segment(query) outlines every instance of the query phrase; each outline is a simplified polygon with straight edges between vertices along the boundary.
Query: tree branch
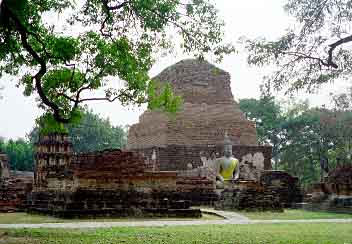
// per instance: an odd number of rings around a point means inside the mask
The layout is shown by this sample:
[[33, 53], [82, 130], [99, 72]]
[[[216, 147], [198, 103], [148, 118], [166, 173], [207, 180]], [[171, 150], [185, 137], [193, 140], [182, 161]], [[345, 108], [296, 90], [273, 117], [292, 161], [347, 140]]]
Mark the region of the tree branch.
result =
[[334, 43], [329, 45], [330, 48], [328, 52], [328, 58], [327, 62], [328, 66], [330, 66], [336, 69], [338, 68], [338, 66], [333, 60], [333, 53], [335, 49], [339, 46], [352, 41], [352, 35], [348, 36], [339, 40]]
[[16, 15], [12, 12], [10, 8], [8, 8], [4, 2], [2, 6], [4, 10], [8, 12], [10, 20], [12, 19], [20, 35], [21, 41], [24, 48], [40, 65], [40, 69], [33, 78], [35, 82], [36, 89], [43, 103], [52, 109], [54, 113], [54, 117], [58, 122], [67, 123], [71, 120], [70, 119], [64, 118], [60, 115], [60, 109], [57, 104], [49, 100], [44, 91], [42, 87], [41, 82], [42, 77], [46, 74], [47, 70], [46, 62], [44, 58], [40, 57], [28, 42], [28, 32]]
[[129, 2], [130, 1], [126, 1], [114, 6], [109, 6], [108, 4], [109, 0], [101, 0], [102, 3], [105, 10], [106, 16], [101, 25], [100, 32], [103, 36], [107, 37], [111, 37], [111, 34], [105, 33], [104, 31], [107, 21], [111, 18], [111, 14], [110, 11], [113, 11], [118, 10], [122, 8], [128, 4]]

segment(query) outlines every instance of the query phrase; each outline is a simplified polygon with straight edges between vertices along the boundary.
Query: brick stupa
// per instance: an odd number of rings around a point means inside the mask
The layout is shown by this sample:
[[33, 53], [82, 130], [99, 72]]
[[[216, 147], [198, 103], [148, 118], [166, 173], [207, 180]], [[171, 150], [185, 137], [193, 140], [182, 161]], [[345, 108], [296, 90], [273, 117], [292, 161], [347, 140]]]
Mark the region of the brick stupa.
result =
[[139, 119], [139, 123], [132, 125], [129, 132], [127, 149], [140, 149], [154, 147], [166, 147], [170, 145], [198, 146], [201, 145], [218, 145], [223, 143], [225, 132], [227, 132], [234, 145], [257, 145], [256, 131], [254, 123], [246, 119], [244, 113], [239, 109], [239, 105], [234, 99], [230, 85], [230, 74], [205, 61], [191, 59], [187, 59], [179, 62], [167, 68], [153, 79], [163, 82], [170, 82], [175, 93], [183, 97], [184, 103], [182, 109], [172, 118], [161, 112], [148, 110], [141, 115]]

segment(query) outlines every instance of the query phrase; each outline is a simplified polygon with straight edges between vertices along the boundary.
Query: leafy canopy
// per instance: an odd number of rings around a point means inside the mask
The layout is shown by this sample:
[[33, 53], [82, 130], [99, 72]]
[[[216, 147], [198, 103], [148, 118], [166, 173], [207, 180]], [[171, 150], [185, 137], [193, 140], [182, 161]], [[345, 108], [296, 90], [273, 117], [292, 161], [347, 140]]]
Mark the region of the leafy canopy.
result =
[[277, 40], [272, 41], [261, 38], [254, 40], [244, 40], [249, 53], [248, 60], [249, 64], [261, 66], [270, 65], [277, 67], [276, 71], [271, 75], [266, 77], [266, 81], [278, 90], [285, 89], [287, 93], [292, 93], [298, 90], [304, 89], [309, 92], [317, 91], [321, 84], [333, 81], [337, 79], [348, 79], [352, 73], [351, 43], [352, 41], [351, 25], [352, 17], [352, 1], [348, 0], [286, 0], [285, 8], [286, 12], [296, 20], [296, 25], [288, 30], [282, 37]]
[[4, 152], [9, 158], [10, 168], [13, 170], [28, 171], [32, 171], [34, 163], [33, 144], [31, 143], [27, 140], [20, 138], [15, 140], [11, 139], [8, 141], [6, 141], [1, 138], [0, 139], [0, 151]]
[[[23, 77], [19, 80], [19, 85], [24, 87], [24, 95], [29, 96], [37, 94], [39, 104], [46, 112], [42, 119], [47, 121], [65, 123], [75, 122], [81, 115], [80, 106], [90, 101], [121, 101], [123, 105], [149, 103], [150, 108], [157, 108], [172, 112], [181, 104], [180, 98], [173, 95], [170, 88], [161, 86], [152, 81], [148, 74], [157, 54], [168, 52], [179, 43], [184, 52], [201, 58], [208, 53], [220, 58], [226, 53], [234, 51], [232, 46], [222, 43], [224, 23], [218, 19], [217, 12], [213, 5], [207, 0], [84, 0], [76, 2], [71, 0], [3, 0], [0, 5], [0, 77], [4, 74]], [[93, 91], [104, 88], [105, 96], [98, 97]], [[50, 23], [53, 16], [59, 16], [61, 23]], [[121, 85], [108, 86], [112, 80], [117, 80]]]
[[283, 169], [300, 178], [301, 182], [305, 185], [318, 181], [322, 172], [321, 167], [322, 160], [326, 160], [330, 169], [332, 169], [341, 164], [351, 163], [352, 153], [352, 114], [351, 110], [346, 110], [344, 106], [333, 109], [321, 108], [311, 108], [307, 102], [299, 102], [286, 106], [269, 96], [263, 96], [259, 99], [243, 99], [239, 102], [241, 110], [245, 112], [247, 117], [256, 122], [256, 127], [259, 143], [270, 143], [273, 147], [273, 161], [275, 169]]

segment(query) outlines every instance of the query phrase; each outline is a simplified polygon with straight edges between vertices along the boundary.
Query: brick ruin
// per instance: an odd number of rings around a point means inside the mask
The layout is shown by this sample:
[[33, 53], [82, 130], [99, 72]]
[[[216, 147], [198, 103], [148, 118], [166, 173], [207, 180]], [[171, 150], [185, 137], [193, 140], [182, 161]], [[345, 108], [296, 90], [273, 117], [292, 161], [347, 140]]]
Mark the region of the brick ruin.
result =
[[32, 187], [33, 177], [33, 172], [14, 171], [10, 171], [9, 163], [8, 158], [5, 154], [0, 152], [0, 212], [11, 212], [24, 210], [26, 206], [26, 200], [27, 194], [31, 191]]
[[119, 150], [108, 150], [97, 152], [73, 155], [69, 139], [66, 135], [56, 134], [42, 137], [37, 145], [36, 160], [36, 166], [34, 186], [30, 199], [30, 210], [67, 218], [81, 216], [85, 217], [94, 216], [169, 216], [200, 217], [200, 209], [190, 209], [190, 202], [181, 200], [177, 194], [177, 172], [163, 172], [153, 170], [153, 164], [147, 161], [141, 156], [133, 152], [127, 152]]
[[[289, 205], [289, 201], [293, 199], [292, 195], [299, 187], [292, 181], [287, 181], [288, 177], [282, 174], [266, 174], [266, 182], [261, 182], [261, 173], [271, 170], [272, 147], [270, 145], [262, 146], [257, 144], [256, 128], [254, 123], [247, 120], [233, 96], [230, 85], [230, 76], [228, 72], [224, 71], [205, 61], [189, 59], [181, 61], [167, 68], [153, 79], [163, 82], [169, 82], [175, 94], [181, 96], [184, 101], [183, 108], [175, 115], [170, 117], [161, 112], [148, 110], [141, 115], [138, 123], [131, 126], [129, 131], [127, 148], [143, 155], [149, 160], [154, 160], [158, 169], [163, 170], [174, 170], [180, 172], [184, 172], [192, 168], [194, 172], [200, 172], [207, 169], [207, 163], [214, 154], [217, 158], [223, 154], [223, 143], [225, 132], [233, 143], [233, 155], [240, 160], [240, 179], [242, 188], [228, 193], [224, 192], [220, 194], [211, 183], [202, 186], [205, 193], [199, 194], [200, 187], [198, 182], [215, 182], [212, 176], [200, 177], [190, 177], [181, 181], [190, 182], [183, 196], [197, 204], [208, 204], [212, 205], [219, 200], [230, 197], [230, 201], [239, 201], [248, 208], [269, 209], [271, 205], [275, 209], [279, 209], [277, 201], [283, 200], [285, 206]], [[257, 205], [250, 203], [254, 199], [259, 200]], [[199, 201], [192, 199], [196, 194]], [[218, 207], [227, 205], [217, 203]], [[275, 185], [279, 179], [280, 185]], [[240, 210], [245, 207], [237, 206]]]
[[180, 110], [173, 119], [161, 112], [148, 110], [141, 115], [139, 119], [139, 123], [131, 126], [129, 132], [127, 149], [137, 149], [155, 147], [166, 147], [170, 145], [203, 145], [222, 145], [225, 132], [227, 132], [231, 140], [238, 145], [257, 145], [255, 124], [247, 120], [244, 114], [240, 111], [239, 106], [235, 101], [232, 94], [230, 84], [230, 74], [205, 61], [195, 60], [190, 59], [181, 61], [167, 68], [153, 79], [163, 82], [169, 82], [171, 85], [175, 94], [182, 96], [184, 103]]
[[[184, 101], [183, 107], [175, 116], [169, 117], [161, 112], [148, 110], [141, 115], [137, 124], [131, 126], [129, 130], [127, 148], [140, 153], [149, 160], [155, 159], [156, 167], [162, 170], [175, 170], [179, 172], [184, 172], [192, 168], [195, 173], [207, 170], [207, 163], [213, 156], [220, 157], [223, 153], [223, 143], [225, 132], [233, 143], [233, 155], [240, 160], [240, 182], [234, 183], [243, 186], [239, 189], [228, 189], [220, 194], [211, 183], [203, 185], [204, 193], [198, 194], [200, 189], [199, 182], [216, 182], [211, 176], [203, 177], [191, 177], [181, 180], [187, 184], [185, 197], [196, 204], [214, 204], [225, 207], [224, 198], [228, 201], [240, 201], [243, 206], [237, 205], [238, 209], [248, 208], [269, 209], [279, 210], [280, 200], [285, 207], [291, 205], [290, 201], [298, 201], [299, 187], [294, 177], [290, 178], [288, 174], [280, 174], [271, 172], [272, 149], [270, 145], [263, 146], [257, 144], [256, 128], [254, 123], [247, 120], [233, 96], [230, 87], [231, 79], [229, 73], [205, 61], [189, 59], [181, 61], [167, 68], [153, 79], [163, 82], [170, 82], [175, 94], [181, 96]], [[192, 199], [196, 194], [199, 201]], [[264, 172], [265, 178], [260, 177]], [[257, 205], [252, 202], [258, 201]]]
[[[73, 153], [70, 138], [63, 134], [54, 134], [41, 137], [36, 146], [35, 161], [36, 160], [33, 188], [27, 199], [27, 206], [30, 211], [40, 212], [62, 217], [119, 216], [169, 216], [200, 217], [200, 209], [189, 208], [193, 205], [210, 205], [225, 209], [236, 209], [281, 210], [280, 201], [288, 204], [294, 198], [291, 193], [297, 190], [297, 182], [284, 174], [270, 173], [272, 152], [271, 146], [261, 146], [256, 144], [256, 131], [254, 123], [246, 119], [233, 97], [230, 86], [230, 75], [205, 61], [193, 60], [184, 60], [168, 68], [154, 79], [161, 81], [169, 81], [177, 95], [183, 96], [184, 104], [181, 110], [172, 118], [160, 112], [148, 110], [140, 116], [139, 123], [131, 126], [129, 131], [127, 151], [115, 150], [77, 154]], [[216, 174], [208, 163], [213, 156], [220, 157], [223, 153], [223, 140], [226, 132], [233, 142], [233, 155], [240, 160], [240, 181], [221, 193], [216, 187]], [[12, 192], [1, 195], [1, 189], [6, 189], [0, 187], [0, 201]], [[23, 196], [20, 203], [24, 206]]]
[[318, 210], [339, 212], [350, 213], [352, 212], [352, 165], [344, 165], [338, 167], [332, 171], [324, 178], [323, 182], [317, 183], [312, 185], [306, 196], [306, 202], [302, 204], [304, 208], [311, 210]]
[[230, 84], [231, 82], [229, 73], [218, 68], [208, 62], [194, 59], [187, 59], [179, 62], [167, 68], [153, 79], [163, 82], [169, 82], [175, 94], [181, 96], [184, 101], [183, 107], [175, 116], [171, 117], [161, 112], [148, 110], [141, 115], [138, 123], [131, 126], [129, 131], [127, 149], [141, 153], [150, 158], [154, 150], [157, 163], [161, 170], [186, 170], [188, 165], [192, 164], [193, 168], [204, 166], [200, 158], [200, 154], [210, 155], [212, 153], [222, 155], [222, 143], [226, 132], [234, 144], [233, 149], [234, 156], [240, 160], [243, 178], [254, 178], [258, 180], [260, 170], [271, 170], [271, 146], [258, 146], [255, 126], [254, 122], [248, 121], [232, 95]]
[[262, 172], [260, 179], [260, 183], [279, 195], [279, 199], [281, 204], [285, 207], [294, 207], [296, 203], [301, 203], [303, 199], [303, 196], [301, 191], [298, 177], [294, 177], [284, 171], [275, 170], [266, 171]]
[[259, 182], [253, 181], [240, 181], [235, 183], [237, 184], [228, 183], [224, 190], [221, 194], [219, 201], [215, 205], [215, 209], [226, 210], [234, 210], [257, 211], [268, 211], [283, 212], [283, 206], [281, 202], [280, 195], [276, 191], [271, 188], [264, 185]]
[[[202, 162], [202, 156], [210, 158], [213, 153], [218, 156], [223, 154], [223, 145], [218, 145], [214, 146], [208, 145], [203, 146], [197, 145], [192, 146], [188, 145], [171, 145], [166, 147], [155, 147], [132, 150], [141, 154], [151, 161], [153, 157], [155, 157], [156, 167], [161, 170], [173, 170], [180, 171], [187, 170], [189, 165], [191, 164], [193, 169], [204, 166], [204, 162]], [[233, 154], [241, 161], [241, 166], [242, 178], [245, 179], [254, 178], [249, 175], [255, 171], [267, 170], [271, 169], [271, 160], [272, 150], [271, 146], [257, 146], [237, 145], [233, 145]]]
[[225, 190], [221, 193], [219, 201], [214, 204], [217, 209], [228, 210], [262, 211], [283, 211], [284, 208], [296, 207], [296, 204], [302, 202], [303, 198], [300, 188], [299, 182], [297, 177], [294, 177], [283, 171], [269, 170], [265, 170], [261, 172], [259, 181], [242, 179], [234, 184], [230, 182], [226, 182]]

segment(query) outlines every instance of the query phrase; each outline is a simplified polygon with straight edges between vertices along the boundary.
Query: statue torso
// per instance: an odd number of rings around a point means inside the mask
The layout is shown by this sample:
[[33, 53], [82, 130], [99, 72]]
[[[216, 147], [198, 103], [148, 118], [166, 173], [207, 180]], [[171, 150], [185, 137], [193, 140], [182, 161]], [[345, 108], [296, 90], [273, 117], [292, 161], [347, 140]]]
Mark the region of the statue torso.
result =
[[219, 172], [222, 177], [226, 180], [230, 180], [233, 178], [233, 174], [239, 162], [236, 158], [232, 157], [223, 157], [217, 160], [219, 165]]

